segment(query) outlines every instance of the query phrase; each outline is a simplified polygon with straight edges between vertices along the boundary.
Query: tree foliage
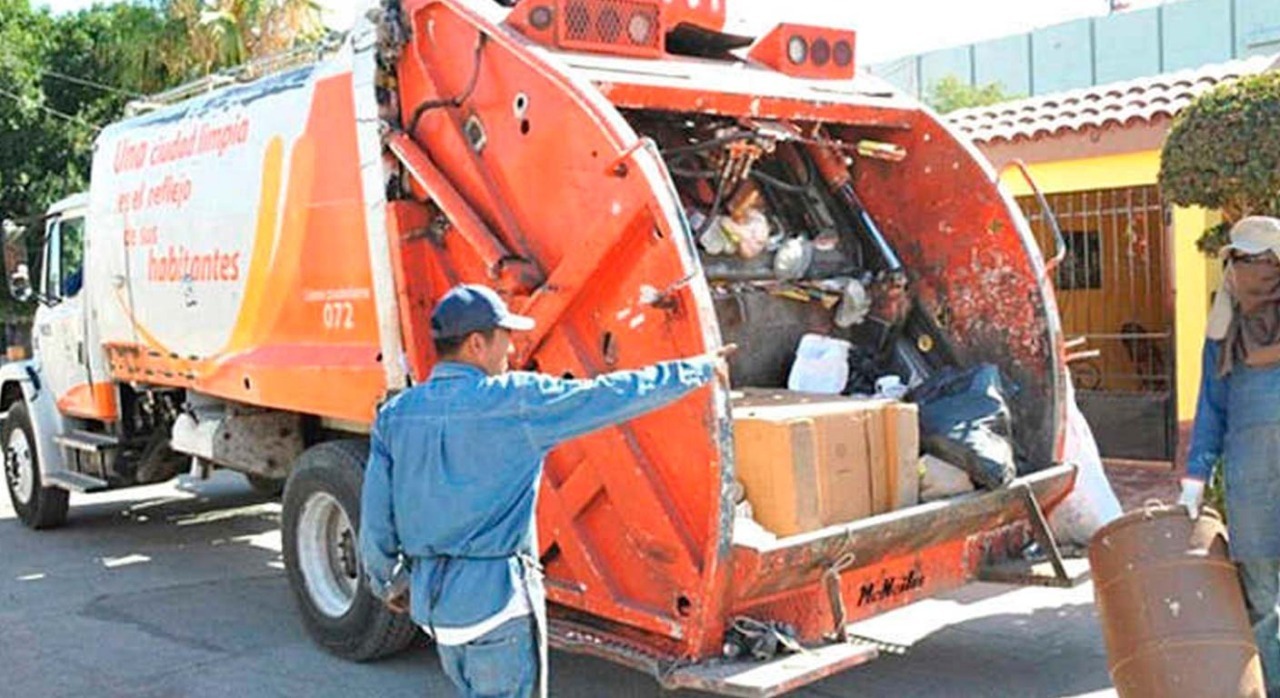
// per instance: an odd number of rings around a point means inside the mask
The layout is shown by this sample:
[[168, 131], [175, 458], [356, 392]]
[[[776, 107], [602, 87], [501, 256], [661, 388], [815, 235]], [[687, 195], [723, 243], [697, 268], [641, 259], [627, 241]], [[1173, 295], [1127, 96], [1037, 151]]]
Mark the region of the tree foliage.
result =
[[1162, 152], [1160, 183], [1166, 198], [1181, 206], [1197, 206], [1220, 210], [1229, 224], [1251, 215], [1280, 216], [1280, 73], [1273, 72], [1245, 78], [1214, 88], [1199, 97], [1177, 117]]
[[[321, 37], [320, 12], [312, 0], [139, 0], [98, 5], [82, 11], [58, 15], [32, 5], [32, 0], [0, 0], [0, 219], [35, 220], [53, 202], [87, 187], [94, 141], [101, 127], [122, 117], [127, 102], [247, 60], [276, 53]], [[6, 294], [0, 292], [0, 313], [11, 314]]]
[[126, 103], [138, 96], [150, 94], [238, 63], [279, 52], [321, 38], [320, 11], [313, 0], [162, 0], [158, 2], [122, 2], [57, 16], [31, 6], [30, 0], [0, 0], [0, 164], [0, 215], [15, 217], [36, 214], [52, 201], [85, 187], [93, 141], [99, 128], [121, 117]]
[[164, 11], [181, 29], [188, 40], [187, 51], [182, 58], [191, 62], [198, 71], [206, 73], [223, 66], [240, 64], [259, 57], [277, 54], [302, 44], [314, 42], [324, 35], [320, 9], [314, 0], [168, 0]]
[[973, 86], [951, 74], [931, 85], [925, 102], [941, 115], [961, 109], [985, 106], [1018, 99], [1018, 95], [1007, 93], [1001, 83], [992, 83], [980, 86]]

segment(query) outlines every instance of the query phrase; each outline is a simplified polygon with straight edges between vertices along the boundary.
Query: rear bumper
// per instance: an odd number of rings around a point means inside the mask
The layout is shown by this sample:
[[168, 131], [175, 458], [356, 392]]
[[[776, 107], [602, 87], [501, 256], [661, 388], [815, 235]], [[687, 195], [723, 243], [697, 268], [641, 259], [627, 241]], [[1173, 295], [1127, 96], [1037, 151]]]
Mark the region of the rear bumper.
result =
[[872, 660], [878, 656], [877, 650], [869, 645], [845, 643], [832, 643], [797, 654], [783, 656], [768, 662], [741, 661], [700, 663], [674, 670], [661, 680], [665, 689], [690, 689], [743, 698], [768, 698], [792, 691]]
[[[666, 688], [688, 688], [730, 696], [765, 698], [787, 693], [878, 657], [874, 646], [832, 640], [836, 615], [825, 578], [836, 577], [843, 605], [845, 626], [917, 600], [955, 589], [975, 580], [982, 568], [1021, 550], [1030, 537], [1025, 493], [1029, 490], [1043, 509], [1051, 509], [1071, 491], [1077, 474], [1074, 466], [1058, 466], [1020, 479], [1007, 489], [975, 494], [913, 508], [760, 545], [734, 544], [732, 600], [726, 626], [737, 616], [785, 623], [794, 628], [807, 651], [764, 662], [724, 660], [713, 656], [693, 661], [665, 656], [651, 648], [587, 626], [553, 619], [550, 640], [560, 649], [599, 656], [655, 675]], [[831, 567], [842, 560], [849, 563], [830, 574]]]
[[923, 505], [758, 546], [735, 544], [733, 562], [734, 615], [792, 624], [803, 641], [816, 642], [835, 631], [835, 614], [822, 578], [837, 564], [844, 608], [846, 624], [965, 585], [977, 578], [981, 567], [1018, 552], [1030, 539], [1025, 493], [1028, 488], [1044, 510], [1051, 509], [1070, 492], [1076, 475], [1074, 466], [1058, 466], [1021, 478], [1008, 488]]

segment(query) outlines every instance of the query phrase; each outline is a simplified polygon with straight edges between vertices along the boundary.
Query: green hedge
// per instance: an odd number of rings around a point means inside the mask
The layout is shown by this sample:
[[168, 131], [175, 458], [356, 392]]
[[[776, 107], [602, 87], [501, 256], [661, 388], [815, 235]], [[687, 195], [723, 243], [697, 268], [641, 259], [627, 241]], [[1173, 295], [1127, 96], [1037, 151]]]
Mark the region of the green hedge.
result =
[[1249, 215], [1280, 216], [1280, 72], [1269, 72], [1218, 86], [1200, 96], [1176, 118], [1163, 150], [1159, 181], [1166, 198], [1181, 206], [1197, 206], [1221, 211], [1229, 224]]

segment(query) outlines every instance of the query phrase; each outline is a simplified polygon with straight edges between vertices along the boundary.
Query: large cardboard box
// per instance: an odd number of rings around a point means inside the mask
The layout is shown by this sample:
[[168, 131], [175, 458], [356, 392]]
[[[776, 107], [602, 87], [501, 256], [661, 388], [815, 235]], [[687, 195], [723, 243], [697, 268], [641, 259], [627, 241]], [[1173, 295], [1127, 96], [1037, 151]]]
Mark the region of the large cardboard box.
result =
[[733, 407], [736, 469], [758, 522], [774, 533], [785, 537], [914, 505], [918, 498], [918, 411], [914, 405], [888, 400], [871, 400], [778, 391], [750, 390], [734, 394]]

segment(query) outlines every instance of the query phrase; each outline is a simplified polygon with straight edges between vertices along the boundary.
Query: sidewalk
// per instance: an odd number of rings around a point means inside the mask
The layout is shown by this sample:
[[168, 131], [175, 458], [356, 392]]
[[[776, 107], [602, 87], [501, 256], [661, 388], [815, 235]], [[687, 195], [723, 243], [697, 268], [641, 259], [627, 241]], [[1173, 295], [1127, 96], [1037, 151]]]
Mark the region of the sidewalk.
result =
[[1140, 508], [1148, 501], [1155, 500], [1171, 505], [1177, 502], [1179, 494], [1179, 478], [1175, 470], [1154, 469], [1122, 465], [1105, 466], [1106, 473], [1121, 503], [1123, 510], [1127, 512]]

